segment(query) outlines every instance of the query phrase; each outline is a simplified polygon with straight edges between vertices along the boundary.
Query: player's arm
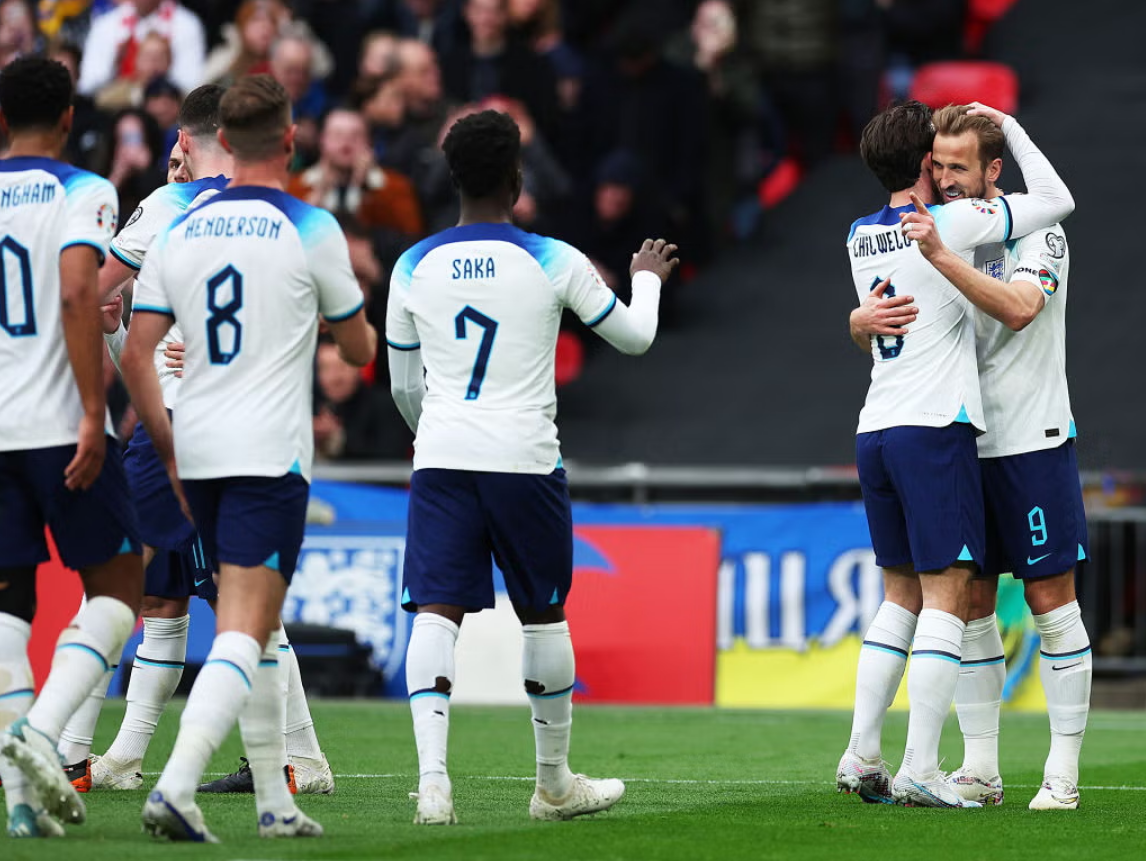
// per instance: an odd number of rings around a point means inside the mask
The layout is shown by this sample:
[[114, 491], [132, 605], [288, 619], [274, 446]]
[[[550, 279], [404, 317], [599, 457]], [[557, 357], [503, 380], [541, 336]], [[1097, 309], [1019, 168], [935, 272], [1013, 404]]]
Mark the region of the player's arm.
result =
[[861, 305], [852, 311], [849, 317], [849, 330], [851, 338], [858, 348], [871, 356], [871, 336], [903, 336], [910, 330], [906, 327], [917, 319], [918, 308], [913, 305], [914, 297], [910, 295], [898, 296], [886, 296], [885, 292], [892, 282], [887, 277], [872, 289]]
[[75, 244], [65, 248], [60, 255], [61, 301], [61, 321], [69, 358], [83, 408], [76, 455], [64, 472], [68, 489], [86, 489], [93, 484], [101, 471], [106, 453], [106, 391], [103, 384], [103, 364], [100, 315], [98, 309], [98, 286], [99, 250], [89, 244]]
[[99, 293], [101, 304], [107, 304], [116, 296], [122, 293], [139, 269], [127, 266], [114, 252], [109, 254], [99, 272]]
[[1026, 280], [1002, 282], [973, 267], [943, 244], [934, 220], [913, 192], [911, 196], [918, 218], [910, 226], [905, 235], [917, 243], [922, 253], [937, 270], [978, 308], [1014, 331], [1021, 331], [1035, 318], [1045, 304], [1045, 295], [1040, 287]]
[[420, 340], [413, 316], [404, 303], [410, 286], [402, 274], [403, 270], [399, 265], [392, 274], [387, 303], [386, 333], [388, 360], [391, 384], [391, 394], [397, 408], [412, 432], [417, 434], [425, 391], [424, 370], [421, 355]]
[[342, 359], [349, 364], [356, 367], [362, 367], [368, 364], [375, 358], [377, 351], [377, 332], [367, 320], [362, 306], [349, 318], [335, 319], [326, 318], [327, 325], [335, 341]]
[[[628, 306], [622, 304], [593, 271], [593, 279], [600, 287], [588, 295], [575, 300], [577, 304], [571, 306], [588, 326], [619, 351], [627, 355], [642, 355], [649, 349], [657, 333], [661, 286], [679, 264], [679, 259], [674, 256], [677, 246], [661, 240], [646, 239], [638, 252], [634, 254], [630, 269], [632, 281], [632, 300]], [[587, 299], [593, 304], [603, 304], [595, 301], [593, 294], [602, 290], [610, 297], [608, 303], [589, 320], [581, 312]]]

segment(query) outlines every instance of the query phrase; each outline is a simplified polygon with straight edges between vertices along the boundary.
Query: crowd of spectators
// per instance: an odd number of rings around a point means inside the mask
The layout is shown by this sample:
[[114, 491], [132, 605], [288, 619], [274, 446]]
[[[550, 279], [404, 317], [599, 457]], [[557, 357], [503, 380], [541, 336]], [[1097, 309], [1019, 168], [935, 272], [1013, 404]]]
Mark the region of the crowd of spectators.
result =
[[[514, 213], [523, 228], [567, 239], [587, 253], [624, 299], [629, 255], [646, 235], [666, 235], [681, 246], [684, 282], [725, 246], [751, 236], [761, 216], [758, 188], [770, 171], [785, 158], [810, 168], [834, 151], [849, 148], [886, 88], [901, 89], [916, 63], [960, 54], [965, 0], [133, 0], [0, 0], [0, 64], [31, 52], [45, 52], [69, 66], [77, 82], [76, 118], [67, 157], [110, 178], [119, 190], [124, 217], [166, 177], [181, 96], [204, 82], [229, 83], [244, 75], [269, 72], [288, 89], [299, 128], [291, 194], [341, 216], [374, 325], [383, 325], [389, 269], [404, 248], [456, 221], [457, 203], [439, 144], [451, 122], [468, 112], [493, 107], [511, 114], [522, 128], [525, 189]], [[384, 361], [355, 384], [330, 349], [318, 355], [316, 435], [322, 457], [405, 457], [410, 444], [386, 398]], [[679, 284], [665, 293], [670, 315]], [[397, 421], [398, 432], [372, 430]]]

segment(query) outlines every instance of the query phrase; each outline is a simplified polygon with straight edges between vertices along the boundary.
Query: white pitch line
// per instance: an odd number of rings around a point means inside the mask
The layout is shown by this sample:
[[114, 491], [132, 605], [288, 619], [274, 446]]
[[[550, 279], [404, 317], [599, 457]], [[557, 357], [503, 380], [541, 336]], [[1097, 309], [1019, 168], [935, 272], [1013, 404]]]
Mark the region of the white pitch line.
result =
[[[832, 786], [833, 782], [818, 780], [749, 779], [686, 779], [623, 777], [623, 781], [631, 783], [678, 785], [729, 786]], [[402, 773], [335, 773], [336, 779], [366, 780], [416, 780], [418, 775]], [[464, 775], [453, 779], [516, 782], [531, 782], [535, 780], [535, 776], [483, 775]], [[1146, 786], [1097, 786], [1083, 785], [1078, 789], [1089, 791], [1125, 791], [1146, 792]], [[1039, 789], [1041, 784], [1009, 784], [1005, 787], [1019, 789]], [[222, 777], [227, 773], [207, 773], [204, 777]], [[144, 772], [144, 776], [158, 776], [160, 772]]]

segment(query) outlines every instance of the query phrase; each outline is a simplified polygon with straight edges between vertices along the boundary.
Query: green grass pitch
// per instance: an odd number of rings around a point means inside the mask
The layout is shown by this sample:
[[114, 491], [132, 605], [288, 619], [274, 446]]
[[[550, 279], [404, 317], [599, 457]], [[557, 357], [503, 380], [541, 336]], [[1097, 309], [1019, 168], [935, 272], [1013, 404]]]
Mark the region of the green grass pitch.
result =
[[[788, 712], [582, 707], [575, 710], [572, 765], [591, 775], [627, 778], [628, 794], [612, 812], [566, 823], [539, 823], [528, 820], [533, 744], [527, 709], [454, 706], [451, 729], [451, 757], [458, 827], [414, 827], [408, 791], [416, 789], [416, 758], [405, 704], [369, 702], [318, 702], [313, 705], [319, 733], [339, 780], [335, 796], [301, 798], [301, 806], [324, 825], [327, 836], [318, 840], [259, 841], [251, 796], [200, 796], [208, 825], [224, 843], [218, 846], [163, 844], [140, 833], [139, 814], [146, 791], [88, 793], [89, 820], [59, 841], [16, 841], [0, 836], [0, 859], [77, 859], [81, 861], [131, 861], [135, 859], [405, 859], [491, 861], [518, 859], [636, 859], [816, 859], [855, 858], [991, 861], [1095, 858], [1104, 861], [1146, 858], [1146, 714], [1094, 712], [1083, 751], [1082, 806], [1077, 812], [1034, 813], [1025, 809], [1039, 782], [1047, 741], [1046, 716], [1005, 714], [1001, 744], [1007, 803], [997, 808], [961, 811], [912, 809], [866, 804], [834, 791], [834, 769], [850, 728], [850, 715], [837, 712]], [[158, 772], [174, 738], [176, 715], [167, 714], [144, 767]], [[905, 715], [894, 714], [885, 732], [885, 754], [895, 762], [904, 745]], [[122, 701], [110, 701], [102, 717], [95, 750], [105, 749], [122, 715]], [[211, 772], [231, 771], [242, 750], [235, 732], [211, 764]], [[961, 744], [953, 718], [945, 731], [942, 753], [949, 769], [961, 760]]]

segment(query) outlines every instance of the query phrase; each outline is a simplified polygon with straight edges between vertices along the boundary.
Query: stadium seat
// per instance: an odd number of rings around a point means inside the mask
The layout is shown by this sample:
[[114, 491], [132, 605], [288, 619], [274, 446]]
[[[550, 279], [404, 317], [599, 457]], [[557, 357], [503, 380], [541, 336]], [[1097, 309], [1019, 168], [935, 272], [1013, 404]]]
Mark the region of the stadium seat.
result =
[[961, 104], [978, 101], [996, 108], [1008, 114], [1013, 114], [1018, 106], [1018, 79], [1014, 70], [1002, 63], [983, 61], [949, 61], [926, 64], [918, 69], [912, 84], [910, 97], [936, 108], [951, 104]]
[[766, 209], [771, 209], [793, 192], [798, 185], [802, 177], [802, 169], [796, 160], [790, 157], [785, 157], [776, 166], [760, 183], [758, 187], [758, 193], [760, 204]]
[[572, 382], [580, 377], [584, 362], [584, 347], [580, 338], [572, 332], [562, 331], [558, 335], [555, 360], [555, 381], [557, 386], [562, 386]]
[[1006, 13], [1017, 0], [969, 0], [964, 35], [964, 47], [969, 55], [976, 55], [982, 46], [983, 39], [993, 24]]

